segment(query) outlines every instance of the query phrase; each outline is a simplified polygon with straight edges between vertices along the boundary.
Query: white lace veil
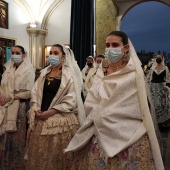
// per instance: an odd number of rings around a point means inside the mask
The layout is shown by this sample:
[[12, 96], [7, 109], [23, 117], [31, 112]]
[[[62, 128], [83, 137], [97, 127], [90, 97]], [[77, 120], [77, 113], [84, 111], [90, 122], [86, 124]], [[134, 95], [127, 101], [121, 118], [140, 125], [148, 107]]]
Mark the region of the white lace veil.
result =
[[[24, 57], [22, 62], [21, 64], [15, 72], [13, 65], [14, 67], [14, 63], [11, 59], [11, 58], [4, 64], [5, 68], [5, 72], [3, 73], [2, 78], [1, 84], [4, 85], [6, 85], [8, 81], [9, 75], [10, 75], [9, 72], [14, 71], [15, 73], [15, 77], [17, 77], [15, 81], [15, 87], [16, 89], [14, 90], [19, 90], [20, 83], [22, 82], [19, 82], [23, 80], [25, 75], [28, 70], [33, 72], [32, 76], [35, 77], [35, 69], [31, 63], [30, 59], [27, 55], [27, 53], [25, 50], [25, 57]], [[27, 86], [30, 87], [32, 87], [32, 82], [31, 84]]]
[[[151, 69], [154, 70], [157, 65], [156, 59], [154, 59]], [[165, 59], [163, 55], [160, 56], [162, 56], [162, 60], [161, 64], [163, 65], [163, 70], [165, 67]], [[157, 55], [159, 55], [158, 53]]]
[[[148, 75], [147, 76], [148, 81], [151, 81], [152, 79], [153, 72], [155, 69], [158, 63], [156, 61], [156, 57], [154, 60], [151, 68]], [[165, 60], [163, 55], [161, 55], [162, 57], [162, 62], [161, 62], [163, 66], [163, 71], [166, 67], [165, 64]], [[166, 74], [166, 76], [167, 76], [167, 75]]]
[[147, 99], [146, 88], [145, 84], [144, 75], [143, 71], [141, 67], [141, 63], [132, 44], [130, 40], [128, 40], [129, 46], [130, 46], [129, 50], [130, 56], [133, 60], [136, 70], [136, 83], [138, 91], [138, 95], [140, 107], [144, 123], [147, 130], [147, 132], [149, 136], [150, 141], [152, 150], [155, 163], [156, 165], [157, 163], [157, 167], [159, 167], [158, 163], [159, 165], [160, 160], [162, 160], [160, 150], [159, 144], [158, 144], [157, 140], [153, 140], [157, 138], [155, 131], [155, 130], [152, 119], [149, 109]]
[[[33, 66], [31, 62], [30, 57], [28, 57], [28, 55], [26, 54], [28, 54], [26, 50], [24, 48], [25, 55], [24, 53], [25, 56], [22, 63], [24, 63], [29, 66], [33, 68]], [[6, 69], [6, 70], [12, 66], [14, 65], [14, 63], [11, 59], [11, 57], [4, 65]], [[15, 46], [14, 45], [14, 47], [15, 47]]]
[[70, 48], [63, 45], [62, 44], [63, 48], [63, 49], [65, 53], [65, 57], [66, 55], [65, 60], [66, 60], [69, 67], [70, 68], [74, 83], [75, 90], [77, 99], [78, 109], [78, 117], [81, 127], [84, 123], [84, 121], [86, 117], [85, 114], [84, 107], [81, 95], [82, 90], [82, 86], [83, 82], [82, 76], [79, 66], [77, 65], [77, 61], [75, 60], [73, 51]]

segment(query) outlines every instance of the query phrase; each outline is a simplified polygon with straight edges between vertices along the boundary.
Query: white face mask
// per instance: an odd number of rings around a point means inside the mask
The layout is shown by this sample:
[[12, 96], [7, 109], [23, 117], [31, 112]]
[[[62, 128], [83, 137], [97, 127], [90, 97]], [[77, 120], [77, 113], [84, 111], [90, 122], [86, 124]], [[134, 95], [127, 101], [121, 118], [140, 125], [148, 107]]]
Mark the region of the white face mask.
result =
[[105, 51], [106, 51], [105, 54], [108, 59], [111, 63], [116, 63], [117, 62], [122, 58], [123, 54], [121, 48], [122, 50], [122, 47], [119, 47], [115, 48], [106, 48]]
[[11, 60], [16, 64], [20, 64], [21, 63], [23, 59], [21, 55], [12, 55]]

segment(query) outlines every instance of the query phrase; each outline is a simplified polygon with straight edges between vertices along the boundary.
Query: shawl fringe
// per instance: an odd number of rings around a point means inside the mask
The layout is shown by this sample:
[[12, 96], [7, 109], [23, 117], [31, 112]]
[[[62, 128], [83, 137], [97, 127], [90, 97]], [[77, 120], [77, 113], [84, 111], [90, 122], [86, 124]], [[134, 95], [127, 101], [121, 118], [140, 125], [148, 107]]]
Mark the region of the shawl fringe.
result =
[[34, 130], [35, 128], [35, 111], [39, 110], [38, 109], [37, 107], [33, 107], [29, 109], [31, 110], [28, 111], [29, 120], [28, 121], [30, 130]]
[[6, 131], [9, 132], [13, 132], [17, 131], [17, 128], [16, 121], [8, 121], [6, 125]]
[[107, 164], [108, 158], [108, 156], [104, 150], [100, 142], [100, 140], [97, 140], [99, 139], [95, 136], [92, 140], [92, 142], [94, 145], [95, 143], [98, 150], [99, 148], [100, 158], [102, 158], [103, 161], [104, 159], [105, 164]]
[[2, 124], [1, 126], [0, 124], [0, 136], [4, 134], [6, 130], [6, 124]]
[[74, 126], [79, 124], [77, 119], [75, 115], [73, 114], [69, 114], [67, 115], [63, 115], [55, 117], [51, 117], [47, 120], [45, 121], [43, 126], [42, 129], [41, 135], [53, 135], [59, 133], [65, 132], [68, 131], [68, 130], [73, 128]]

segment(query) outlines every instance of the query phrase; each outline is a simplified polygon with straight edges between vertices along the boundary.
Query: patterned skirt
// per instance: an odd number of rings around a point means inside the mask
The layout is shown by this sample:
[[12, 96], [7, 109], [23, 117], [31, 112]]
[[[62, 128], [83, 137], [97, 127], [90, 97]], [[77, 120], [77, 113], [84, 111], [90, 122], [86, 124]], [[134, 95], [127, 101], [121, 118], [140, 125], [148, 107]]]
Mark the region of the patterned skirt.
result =
[[93, 140], [90, 141], [82, 150], [74, 152], [74, 160], [72, 165], [71, 170], [156, 170], [154, 162], [152, 155], [151, 149], [148, 136], [146, 133], [142, 138], [132, 145], [118, 154], [112, 158], [108, 158], [107, 165], [104, 160], [105, 159], [100, 158], [100, 153], [99, 148], [97, 144], [94, 144]]
[[73, 157], [73, 153], [68, 153], [64, 154], [63, 151], [68, 145], [70, 141], [80, 126], [75, 124], [75, 125], [71, 130], [71, 128], [66, 131], [52, 135], [41, 135], [43, 125], [43, 121], [39, 120], [38, 120], [34, 131], [29, 132], [28, 139], [29, 137], [28, 142], [27, 157], [28, 157], [26, 165], [26, 169], [29, 170], [68, 170], [70, 169], [70, 165], [72, 162]]
[[149, 84], [152, 97], [154, 104], [156, 116], [156, 119], [158, 124], [168, 121], [170, 118], [170, 102], [169, 93], [164, 90], [165, 83], [154, 83], [150, 82]]
[[28, 103], [24, 102], [20, 102], [17, 120], [17, 131], [15, 132], [8, 132], [4, 134], [4, 135], [0, 137], [0, 169], [3, 170], [24, 170], [25, 168], [25, 162], [24, 158], [26, 145], [26, 140], [27, 122], [26, 113], [28, 109]]

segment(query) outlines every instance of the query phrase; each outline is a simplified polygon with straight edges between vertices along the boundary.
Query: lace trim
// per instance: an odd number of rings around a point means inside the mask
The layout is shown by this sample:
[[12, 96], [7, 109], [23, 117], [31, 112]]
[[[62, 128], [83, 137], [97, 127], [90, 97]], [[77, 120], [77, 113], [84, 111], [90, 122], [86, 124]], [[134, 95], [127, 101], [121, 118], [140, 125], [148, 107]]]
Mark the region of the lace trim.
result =
[[41, 135], [51, 135], [64, 132], [68, 131], [68, 130], [73, 128], [74, 126], [79, 124], [77, 119], [75, 115], [73, 114], [67, 114], [69, 115], [60, 116], [53, 118], [55, 117], [52, 117], [45, 121], [43, 126], [42, 129]]

